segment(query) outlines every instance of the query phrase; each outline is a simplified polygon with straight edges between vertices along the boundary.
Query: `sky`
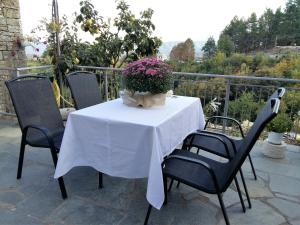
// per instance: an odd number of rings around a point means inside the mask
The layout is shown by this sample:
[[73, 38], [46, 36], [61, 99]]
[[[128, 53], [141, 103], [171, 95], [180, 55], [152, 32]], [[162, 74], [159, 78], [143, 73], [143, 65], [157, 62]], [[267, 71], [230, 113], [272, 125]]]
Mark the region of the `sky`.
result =
[[[266, 8], [270, 8], [274, 10], [281, 6], [283, 9], [287, 0], [179, 0], [124, 0], [130, 5], [130, 9], [137, 15], [143, 10], [150, 8], [154, 10], [152, 21], [156, 27], [154, 34], [159, 37], [165, 42], [170, 41], [183, 41], [189, 38], [195, 41], [206, 41], [208, 37], [212, 36], [217, 40], [220, 33], [235, 15], [246, 18], [254, 11], [259, 16], [264, 12]], [[30, 31], [38, 25], [40, 20], [44, 17], [51, 19], [51, 6], [52, 0], [19, 0], [20, 4], [22, 26], [24, 34], [30, 34]], [[91, 0], [99, 14], [106, 18], [113, 18], [117, 15], [116, 8], [116, 4], [114, 0]], [[71, 16], [75, 11], [79, 12], [79, 4], [80, 0], [58, 0], [59, 12], [60, 16], [65, 15], [69, 18], [75, 18]], [[86, 36], [82, 36], [83, 39], [90, 39]]]

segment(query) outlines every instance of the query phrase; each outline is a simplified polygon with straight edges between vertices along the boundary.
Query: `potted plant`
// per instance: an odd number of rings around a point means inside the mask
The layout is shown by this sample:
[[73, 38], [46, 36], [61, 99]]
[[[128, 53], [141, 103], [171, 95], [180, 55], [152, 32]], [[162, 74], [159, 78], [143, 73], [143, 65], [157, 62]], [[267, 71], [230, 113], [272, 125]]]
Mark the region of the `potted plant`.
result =
[[127, 66], [123, 72], [123, 76], [125, 85], [125, 90], [121, 92], [121, 96], [125, 104], [147, 107], [155, 105], [163, 105], [165, 102], [166, 94], [171, 88], [172, 75], [170, 66], [162, 61], [156, 58], [152, 57], [148, 57], [131, 63]]
[[269, 131], [268, 136], [268, 142], [274, 144], [280, 145], [282, 143], [283, 135], [286, 132], [290, 131], [292, 127], [293, 123], [289, 116], [285, 113], [280, 113], [268, 124], [267, 129]]
[[293, 121], [290, 118], [286, 113], [280, 113], [268, 124], [267, 129], [269, 131], [268, 135], [268, 139], [264, 141], [263, 150], [263, 154], [269, 157], [274, 158], [284, 158], [285, 156], [286, 149], [286, 145], [283, 141], [283, 134], [286, 132], [290, 131], [293, 125]]

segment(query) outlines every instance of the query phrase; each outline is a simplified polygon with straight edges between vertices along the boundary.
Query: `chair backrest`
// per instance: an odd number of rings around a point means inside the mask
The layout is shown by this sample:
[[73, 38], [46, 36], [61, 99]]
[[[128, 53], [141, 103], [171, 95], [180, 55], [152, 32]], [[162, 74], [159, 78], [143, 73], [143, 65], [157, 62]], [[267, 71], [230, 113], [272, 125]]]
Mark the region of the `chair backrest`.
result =
[[67, 75], [67, 79], [71, 92], [75, 105], [75, 109], [80, 109], [98, 104], [102, 102], [101, 100], [101, 96], [96, 77], [97, 76], [93, 73], [81, 71], [77, 71], [79, 72], [74, 72]]
[[230, 185], [233, 179], [236, 175], [236, 174], [241, 167], [249, 153], [252, 149], [255, 143], [266, 126], [278, 113], [279, 108], [280, 104], [280, 100], [278, 98], [274, 98], [267, 102], [263, 108], [259, 113], [253, 125], [247, 134], [242, 143], [237, 151], [236, 155], [233, 158], [228, 165], [230, 165], [228, 169], [230, 170], [228, 174], [229, 175], [228, 180], [225, 186], [225, 190]]
[[50, 81], [47, 77], [43, 76], [26, 75], [5, 82], [12, 100], [14, 107], [19, 123], [20, 127], [22, 130], [28, 125], [33, 125], [46, 127], [51, 133], [51, 131], [55, 132], [56, 130], [64, 128], [63, 122], [58, 108]]
[[269, 100], [274, 98], [278, 98], [281, 99], [284, 95], [286, 91], [286, 89], [282, 87], [278, 88], [269, 98]]

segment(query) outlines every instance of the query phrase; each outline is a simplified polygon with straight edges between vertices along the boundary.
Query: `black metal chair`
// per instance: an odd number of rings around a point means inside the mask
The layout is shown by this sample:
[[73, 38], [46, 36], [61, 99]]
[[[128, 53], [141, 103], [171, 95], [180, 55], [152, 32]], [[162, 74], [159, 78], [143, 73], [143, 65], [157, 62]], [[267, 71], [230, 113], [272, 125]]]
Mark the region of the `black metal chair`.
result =
[[[75, 105], [75, 107], [77, 110], [92, 106], [98, 104], [102, 103], [100, 91], [98, 85], [96, 76], [94, 73], [83, 71], [77, 71], [71, 73], [67, 75], [67, 82], [68, 82]], [[100, 171], [99, 174], [99, 183], [98, 187], [101, 188], [103, 187], [103, 175]]]
[[[234, 146], [231, 150], [235, 150], [239, 148], [239, 147], [242, 143], [242, 141], [245, 137], [242, 127], [239, 121], [233, 118], [221, 116], [213, 116], [209, 118], [208, 118], [205, 125], [204, 130], [199, 132], [217, 135], [223, 139], [228, 143]], [[233, 138], [230, 137], [222, 133], [216, 132], [206, 131], [207, 127], [210, 122], [218, 119], [221, 120], [225, 121], [229, 121], [237, 125], [239, 129], [240, 133], [242, 139], [237, 139]], [[214, 148], [213, 144], [210, 140], [206, 140], [208, 141], [206, 147], [207, 148], [202, 150], [204, 150], [222, 157], [228, 158], [228, 156], [224, 149], [220, 148]], [[278, 98], [281, 99], [285, 93], [286, 92], [285, 88], [281, 87], [280, 87], [269, 97], [268, 101], [269, 101], [274, 98]], [[249, 153], [248, 157], [252, 171], [255, 180], [257, 180], [257, 176], [255, 170], [251, 156]], [[229, 159], [230, 158], [235, 154], [235, 151], [231, 152], [230, 153]], [[205, 139], [200, 141], [205, 142]]]
[[96, 76], [94, 73], [82, 71], [76, 71], [78, 72], [73, 72], [67, 75], [67, 81], [69, 85], [76, 109], [80, 109], [84, 108], [98, 104], [102, 102], [101, 97], [100, 91], [98, 85]]
[[[205, 125], [204, 130], [198, 132], [202, 134], [195, 137], [194, 138], [193, 142], [200, 146], [201, 146], [201, 150], [220, 156], [229, 160], [231, 160], [236, 153], [240, 146], [244, 142], [241, 140], [245, 138], [243, 130], [241, 124], [235, 119], [229, 117], [217, 116], [212, 117], [208, 118]], [[239, 129], [242, 139], [236, 139], [228, 136], [222, 133], [214, 132], [205, 130], [210, 121], [216, 119], [220, 119], [229, 121], [233, 122], [238, 125]], [[268, 101], [274, 98], [281, 99], [286, 92], [285, 88], [280, 87], [269, 97]], [[251, 209], [251, 203], [249, 195], [243, 173], [241, 168], [240, 172], [241, 178], [249, 206]], [[241, 195], [238, 182], [236, 179], [235, 181], [241, 202], [244, 213], [245, 211], [245, 207]], [[256, 173], [253, 164], [250, 154], [249, 153], [248, 157], [255, 180], [257, 179]], [[173, 180], [172, 180], [168, 189], [171, 190], [173, 184]], [[225, 142], [231, 148], [225, 148], [224, 146]], [[179, 187], [180, 183], [179, 181], [176, 186]], [[197, 155], [199, 152], [200, 148], [197, 149]], [[224, 144], [220, 144], [220, 142], [224, 142]], [[187, 147], [183, 146], [183, 149]]]
[[[22, 133], [19, 160], [18, 166], [17, 179], [21, 179], [25, 148], [27, 144], [33, 147], [49, 148], [55, 168], [57, 163], [57, 154], [59, 152], [64, 131], [64, 125], [57, 105], [55, 99], [50, 81], [47, 77], [38, 75], [40, 76], [26, 75], [28, 76], [22, 76], [5, 82], [10, 94], [18, 120]], [[67, 194], [62, 176], [58, 181], [63, 199], [67, 198]]]
[[[222, 197], [222, 193], [224, 193], [235, 178], [237, 174], [259, 136], [265, 127], [278, 113], [280, 101], [277, 97], [267, 102], [258, 115], [253, 125], [239, 147], [236, 153], [231, 160], [225, 163], [217, 161], [195, 153], [178, 149], [165, 159], [162, 165], [165, 191], [165, 205], [167, 201], [166, 181], [168, 177], [190, 186], [207, 193], [213, 194], [217, 194], [224, 218], [227, 225], [230, 224], [226, 211]], [[184, 144], [185, 146], [194, 147], [202, 147], [193, 142], [194, 138], [202, 134], [200, 133], [192, 133], [185, 139]], [[147, 224], [153, 206], [149, 205], [144, 224]], [[224, 144], [229, 150], [232, 146]]]

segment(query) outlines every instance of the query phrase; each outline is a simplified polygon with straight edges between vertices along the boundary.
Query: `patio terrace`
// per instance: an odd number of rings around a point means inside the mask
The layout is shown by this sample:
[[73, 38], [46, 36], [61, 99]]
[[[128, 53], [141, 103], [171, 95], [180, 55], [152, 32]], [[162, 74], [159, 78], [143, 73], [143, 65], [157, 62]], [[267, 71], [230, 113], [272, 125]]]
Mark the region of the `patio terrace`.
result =
[[[10, 225], [51, 224], [61, 225], [82, 224], [114, 224], [127, 225], [142, 224], [145, 217], [148, 205], [145, 197], [146, 189], [146, 179], [140, 179], [134, 180], [112, 177], [104, 175], [104, 189], [97, 189], [97, 173], [94, 169], [85, 167], [75, 168], [64, 177], [67, 190], [69, 195], [67, 200], [62, 200], [57, 182], [53, 178], [54, 170], [49, 150], [26, 148], [22, 180], [16, 180], [16, 174], [21, 134], [16, 121], [0, 121], [0, 224]], [[262, 143], [258, 142], [252, 152], [252, 155], [259, 179], [255, 182], [247, 160], [244, 166], [244, 170], [252, 202], [252, 209], [247, 209], [245, 215], [242, 211], [234, 185], [224, 195], [224, 199], [228, 212], [229, 218], [232, 224], [241, 224], [282, 225], [291, 224], [296, 225], [300, 224], [300, 147], [289, 145], [287, 157], [281, 160], [276, 160], [264, 157], [261, 152]], [[169, 225], [174, 224], [185, 224], [192, 225], [201, 224], [214, 225], [225, 224], [216, 196], [206, 194], [186, 186], [181, 185], [178, 189], [174, 187], [168, 195], [170, 202], [159, 211], [154, 209], [150, 218], [149, 224]]]

